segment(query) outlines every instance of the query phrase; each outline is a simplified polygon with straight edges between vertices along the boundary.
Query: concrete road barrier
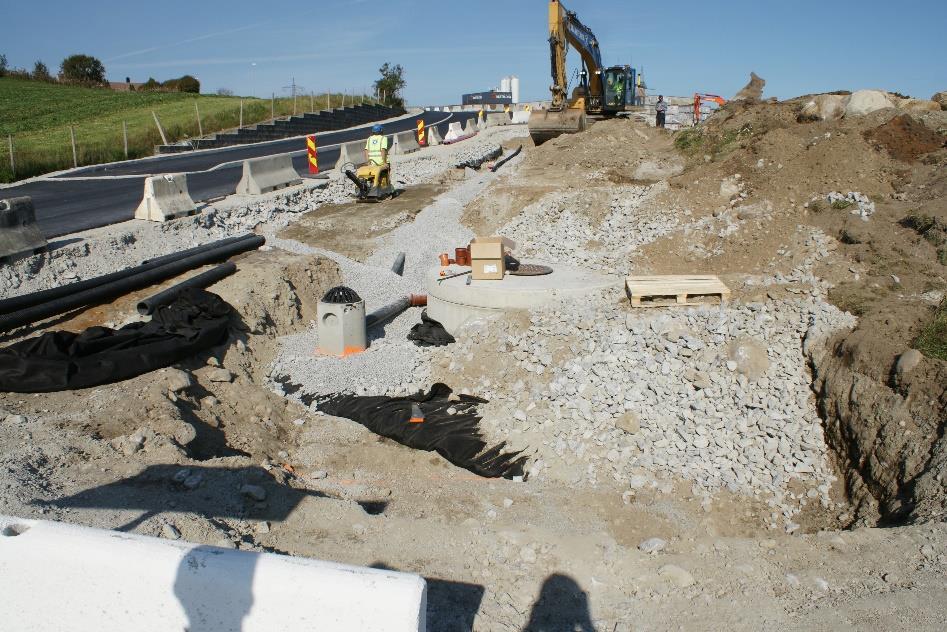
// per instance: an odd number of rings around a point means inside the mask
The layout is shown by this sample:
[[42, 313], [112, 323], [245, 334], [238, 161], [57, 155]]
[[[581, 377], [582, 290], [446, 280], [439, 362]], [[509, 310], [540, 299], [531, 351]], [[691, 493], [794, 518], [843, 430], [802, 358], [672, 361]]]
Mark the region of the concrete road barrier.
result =
[[46, 249], [47, 241], [35, 221], [35, 211], [31, 197], [19, 197], [0, 200], [0, 260], [6, 260], [22, 255], [36, 254]]
[[167, 174], [160, 176], [153, 176], [145, 179], [143, 200], [135, 211], [135, 219], [162, 222], [197, 213], [196, 205], [189, 195], [186, 174]]
[[243, 195], [258, 195], [294, 185], [301, 184], [302, 180], [293, 166], [291, 154], [280, 154], [243, 161], [243, 175], [237, 186], [236, 193]]
[[437, 127], [432, 125], [426, 129], [427, 135], [427, 142], [428, 146], [437, 146], [443, 143], [443, 140], [441, 136]]
[[443, 139], [445, 143], [450, 143], [461, 139], [465, 135], [462, 123], [458, 122], [449, 123], [447, 135], [446, 133]]
[[497, 112], [495, 113], [488, 113], [485, 118], [485, 123], [486, 127], [506, 126], [511, 124], [510, 116], [504, 112]]
[[331, 630], [335, 632], [420, 632], [426, 628], [426, 582], [418, 575], [344, 565], [296, 557], [219, 548], [47, 521], [19, 519], [0, 515], [0, 620], [5, 631], [69, 630], [73, 632], [124, 632], [130, 630], [165, 632], [185, 630], [241, 630], [245, 632], [272, 632], [278, 630]]
[[511, 124], [527, 124], [529, 119], [530, 113], [529, 111], [517, 111], [513, 113]]
[[341, 145], [340, 150], [340, 155], [337, 166], [340, 173], [345, 165], [352, 165], [356, 167], [365, 162], [364, 155], [366, 141], [355, 141]]
[[417, 141], [416, 133], [412, 131], [395, 134], [390, 152], [391, 155], [401, 155], [420, 150], [420, 146]]
[[472, 136], [477, 134], [479, 130], [478, 129], [476, 118], [472, 117], [473, 118], [468, 119], [464, 128], [464, 135], [468, 136]]

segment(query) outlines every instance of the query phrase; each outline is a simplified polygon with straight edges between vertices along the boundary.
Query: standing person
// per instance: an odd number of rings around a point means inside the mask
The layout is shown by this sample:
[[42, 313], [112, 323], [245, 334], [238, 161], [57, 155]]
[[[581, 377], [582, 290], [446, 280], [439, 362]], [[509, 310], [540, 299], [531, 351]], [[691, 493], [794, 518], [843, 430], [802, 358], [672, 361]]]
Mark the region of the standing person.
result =
[[659, 95], [659, 98], [656, 105], [656, 127], [663, 128], [665, 127], [666, 114], [667, 110], [667, 102], [664, 101], [663, 95]]
[[385, 166], [388, 162], [388, 138], [383, 133], [383, 126], [375, 124], [372, 129], [373, 134], [368, 138], [365, 148], [365, 156], [366, 162], [379, 166]]

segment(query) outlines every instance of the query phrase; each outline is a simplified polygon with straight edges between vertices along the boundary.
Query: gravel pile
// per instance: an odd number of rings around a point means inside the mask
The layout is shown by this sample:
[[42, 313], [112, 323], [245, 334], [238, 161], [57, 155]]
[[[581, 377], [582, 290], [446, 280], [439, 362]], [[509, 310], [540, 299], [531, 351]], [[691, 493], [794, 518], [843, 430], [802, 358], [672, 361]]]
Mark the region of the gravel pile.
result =
[[875, 204], [865, 195], [858, 192], [848, 192], [846, 195], [838, 192], [831, 192], [825, 198], [832, 207], [842, 209], [851, 208], [850, 213], [858, 216], [865, 221], [875, 212]]
[[[603, 295], [591, 300], [564, 304], [558, 309], [532, 312], [528, 329], [509, 322], [469, 327], [448, 351], [437, 350], [433, 361], [453, 373], [482, 353], [495, 354], [511, 364], [507, 379], [483, 378], [473, 391], [491, 401], [485, 426], [519, 446], [537, 449], [532, 474], [541, 476], [551, 462], [582, 463], [586, 466], [573, 482], [594, 484], [602, 476], [628, 481], [632, 489], [657, 485], [656, 475], [681, 477], [694, 482], [693, 492], [709, 505], [712, 493], [723, 488], [767, 500], [773, 508], [772, 525], [794, 530], [792, 518], [807, 501], [831, 505], [828, 492], [833, 479], [821, 425], [810, 390], [811, 379], [802, 347], [819, 343], [833, 330], [854, 325], [854, 318], [821, 301], [809, 299], [734, 306], [712, 306], [683, 310], [634, 310], [617, 303], [617, 297]], [[805, 488], [797, 494], [789, 492], [791, 482], [800, 481]]]

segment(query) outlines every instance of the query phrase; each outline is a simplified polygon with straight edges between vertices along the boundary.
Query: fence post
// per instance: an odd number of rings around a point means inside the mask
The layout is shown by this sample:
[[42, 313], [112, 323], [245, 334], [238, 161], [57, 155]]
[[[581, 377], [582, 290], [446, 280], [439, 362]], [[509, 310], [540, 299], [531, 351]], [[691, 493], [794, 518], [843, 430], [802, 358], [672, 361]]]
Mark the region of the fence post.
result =
[[271, 93], [271, 119], [275, 121], [275, 93]]
[[326, 108], [327, 110], [331, 110], [331, 93], [327, 91], [326, 97], [327, 103]]
[[127, 126], [127, 122], [123, 120], [122, 126], [123, 128], [123, 136], [124, 154], [126, 161], [128, 158], [128, 139]]
[[312, 91], [310, 94], [310, 112], [314, 111], [314, 94]]
[[197, 118], [199, 137], [203, 137], [202, 125], [201, 120], [198, 103], [195, 100], [195, 109]]
[[294, 88], [293, 95], [293, 116], [295, 116], [297, 112], [297, 95]]
[[342, 96], [342, 108], [346, 107], [345, 106], [345, 99], [346, 95], [345, 91], [343, 91]]
[[77, 159], [77, 152], [75, 132], [73, 126], [70, 126], [70, 132], [72, 148], [74, 168], [77, 168], [78, 164]]
[[13, 179], [15, 180], [16, 173], [15, 168], [14, 152], [13, 139], [12, 135], [8, 136], [9, 151], [10, 163], [12, 175]]
[[162, 143], [165, 145], [168, 145], [167, 139], [164, 131], [157, 116], [156, 111], [152, 110], [153, 117], [157, 128], [162, 139]]
[[244, 109], [243, 100], [241, 97], [240, 102], [240, 113], [239, 124], [239, 128], [243, 128], [243, 119]]

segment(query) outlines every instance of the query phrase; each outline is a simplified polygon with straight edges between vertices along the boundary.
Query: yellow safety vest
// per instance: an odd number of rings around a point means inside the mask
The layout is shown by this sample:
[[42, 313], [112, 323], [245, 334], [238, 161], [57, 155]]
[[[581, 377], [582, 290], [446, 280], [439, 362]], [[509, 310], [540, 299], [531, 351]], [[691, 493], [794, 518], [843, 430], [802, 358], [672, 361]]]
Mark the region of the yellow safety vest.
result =
[[371, 163], [381, 166], [386, 164], [384, 152], [388, 149], [388, 140], [387, 136], [381, 135], [373, 135], [367, 140], [365, 148], [368, 153], [368, 158]]

